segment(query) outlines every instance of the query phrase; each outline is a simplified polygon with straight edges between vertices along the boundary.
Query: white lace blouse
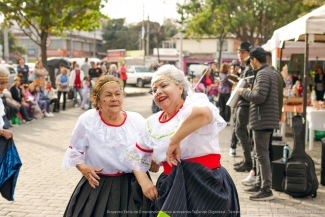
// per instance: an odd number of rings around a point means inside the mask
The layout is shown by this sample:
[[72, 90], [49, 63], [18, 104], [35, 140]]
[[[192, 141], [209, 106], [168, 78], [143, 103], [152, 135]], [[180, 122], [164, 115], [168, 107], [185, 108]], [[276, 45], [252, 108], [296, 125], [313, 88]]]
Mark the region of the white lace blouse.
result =
[[5, 108], [2, 100], [0, 97], [0, 130], [2, 130], [4, 125], [4, 122], [2, 117], [5, 115]]
[[88, 165], [97, 168], [105, 168], [102, 172], [103, 174], [132, 173], [132, 169], [123, 164], [119, 160], [120, 153], [125, 153], [127, 147], [134, 145], [139, 140], [140, 134], [145, 128], [145, 119], [140, 114], [133, 112], [124, 112], [126, 115], [125, 121], [119, 126], [106, 124], [101, 118], [98, 111], [93, 109], [86, 112], [80, 116], [71, 136], [70, 145], [65, 154], [62, 166], [64, 168], [75, 168], [76, 165], [84, 162]]
[[209, 101], [206, 95], [201, 93], [196, 93], [187, 97], [183, 105], [175, 115], [166, 122], [159, 122], [160, 118], [163, 114], [163, 112], [159, 112], [153, 115], [146, 120], [147, 126], [145, 130], [137, 144], [132, 146], [127, 149], [125, 154], [120, 156], [120, 160], [126, 165], [134, 170], [141, 171], [147, 171], [150, 167], [151, 160], [153, 155], [154, 159], [160, 164], [166, 160], [166, 152], [169, 144], [170, 138], [178, 128], [191, 114], [193, 107], [208, 107], [212, 113], [213, 119], [211, 123], [202, 127], [182, 140], [180, 144], [181, 148], [181, 158], [185, 159], [202, 156], [210, 154], [220, 154], [219, 139], [218, 133], [226, 126], [226, 122], [224, 120], [219, 114], [219, 110], [211, 103]]

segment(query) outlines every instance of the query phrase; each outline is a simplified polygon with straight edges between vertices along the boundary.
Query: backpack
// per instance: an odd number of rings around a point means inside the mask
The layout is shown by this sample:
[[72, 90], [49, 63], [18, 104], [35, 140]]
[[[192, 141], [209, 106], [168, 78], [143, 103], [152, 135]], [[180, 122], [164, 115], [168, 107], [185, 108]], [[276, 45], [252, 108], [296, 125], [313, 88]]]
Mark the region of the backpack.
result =
[[305, 145], [303, 136], [304, 134], [304, 127], [301, 116], [295, 116], [292, 120], [293, 131], [294, 139], [294, 146], [293, 151], [291, 155], [287, 160], [285, 176], [282, 183], [282, 188], [285, 193], [293, 197], [303, 197], [310, 196], [314, 199], [317, 195], [317, 191], [319, 183], [315, 171], [315, 167], [314, 162], [309, 155], [306, 154], [305, 149]]
[[[62, 83], [66, 83], [68, 80], [68, 76], [64, 74], [65, 75], [62, 74], [60, 78], [60, 82]], [[63, 88], [67, 88], [69, 86], [66, 85], [64, 86], [63, 87]]]

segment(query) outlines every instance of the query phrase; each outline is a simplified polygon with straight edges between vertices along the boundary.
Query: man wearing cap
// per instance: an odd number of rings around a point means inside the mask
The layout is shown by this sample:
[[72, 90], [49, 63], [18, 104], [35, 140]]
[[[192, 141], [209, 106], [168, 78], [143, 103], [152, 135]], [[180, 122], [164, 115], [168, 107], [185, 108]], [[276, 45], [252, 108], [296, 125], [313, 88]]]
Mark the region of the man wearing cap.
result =
[[[252, 162], [250, 141], [247, 127], [249, 122], [249, 116], [250, 102], [242, 97], [241, 96], [234, 111], [234, 129], [231, 144], [230, 152], [236, 149], [237, 137], [241, 144], [243, 149], [244, 159], [243, 161], [239, 163], [234, 165], [234, 169], [239, 172], [251, 171], [253, 165]], [[253, 75], [253, 71], [250, 65], [249, 56], [249, 52], [252, 47], [248, 42], [242, 42], [239, 46], [237, 50], [238, 58], [240, 62], [240, 78], [245, 78]], [[251, 85], [254, 79], [247, 79], [248, 84]]]
[[253, 138], [261, 175], [261, 186], [256, 185], [248, 189], [243, 189], [248, 193], [257, 192], [248, 198], [252, 200], [270, 200], [275, 199], [271, 190], [272, 182], [272, 178], [270, 161], [269, 156], [269, 144], [270, 136], [274, 129], [279, 129], [278, 88], [277, 75], [273, 71], [266, 63], [266, 53], [262, 47], [256, 47], [250, 51], [250, 63], [254, 70], [255, 79], [254, 80], [252, 89], [246, 88], [239, 88], [238, 93], [245, 99], [251, 103], [249, 115], [249, 126], [252, 131], [253, 129]]

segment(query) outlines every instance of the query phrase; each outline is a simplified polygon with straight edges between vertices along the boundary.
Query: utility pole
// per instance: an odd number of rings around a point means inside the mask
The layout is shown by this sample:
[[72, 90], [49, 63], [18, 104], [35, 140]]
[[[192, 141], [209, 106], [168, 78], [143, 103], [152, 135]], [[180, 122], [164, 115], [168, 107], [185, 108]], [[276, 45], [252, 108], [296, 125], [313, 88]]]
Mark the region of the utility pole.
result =
[[142, 42], [141, 46], [142, 45], [141, 47], [143, 51], [143, 65], [145, 65], [145, 34], [144, 19], [144, 0], [143, 1], [143, 14], [142, 29], [142, 33], [141, 31], [142, 37]]
[[70, 33], [70, 55], [69, 55], [71, 59], [73, 57], [72, 53], [73, 51], [73, 47], [72, 34], [72, 30]]
[[139, 35], [139, 50], [141, 50], [142, 46], [142, 40], [141, 35], [142, 37], [142, 32], [140, 32]]
[[147, 48], [146, 46], [147, 51], [146, 52], [147, 56], [149, 56], [149, 45], [150, 43], [149, 44], [150, 40], [149, 34], [150, 36], [149, 31], [149, 14], [148, 17], [147, 22], [148, 20], [147, 25]]
[[3, 29], [4, 37], [4, 54], [5, 60], [8, 58], [9, 61], [9, 48], [8, 33], [8, 29], [6, 28]]
[[183, 50], [182, 52], [183, 48], [183, 24], [181, 24], [180, 39], [180, 46], [179, 61], [179, 69], [182, 70], [183, 70], [183, 61], [182, 54]]
[[94, 36], [93, 49], [93, 56], [95, 59], [96, 55], [96, 29], [94, 32]]

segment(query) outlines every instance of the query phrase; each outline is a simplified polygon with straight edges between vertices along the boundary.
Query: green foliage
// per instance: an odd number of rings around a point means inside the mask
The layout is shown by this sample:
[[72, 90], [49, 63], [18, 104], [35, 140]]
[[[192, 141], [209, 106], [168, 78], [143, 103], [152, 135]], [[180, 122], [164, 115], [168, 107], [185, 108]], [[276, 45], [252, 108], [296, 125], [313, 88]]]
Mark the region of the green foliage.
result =
[[186, 5], [179, 5], [178, 13], [185, 19], [180, 21], [187, 24], [186, 32], [188, 36], [199, 38], [203, 36], [215, 36], [220, 37], [224, 32], [228, 35], [233, 34], [240, 40], [249, 42], [254, 45], [258, 44], [260, 45], [265, 43], [272, 36], [273, 31], [291, 22], [296, 19], [301, 15], [303, 15], [325, 3], [321, 0], [243, 0], [207, 0], [203, 1], [197, 0], [190, 0]]
[[177, 34], [178, 31], [177, 26], [174, 20], [170, 19], [166, 19], [163, 25], [164, 27], [164, 37], [165, 35], [166, 39], [168, 39], [172, 37]]
[[[139, 50], [139, 46], [142, 42], [141, 43], [142, 21], [134, 25], [126, 25], [124, 17], [123, 18], [115, 19], [108, 20], [106, 24], [104, 24], [103, 29], [103, 34], [102, 36], [104, 41], [104, 45], [105, 49], [118, 49], [135, 50]], [[160, 45], [161, 41], [165, 39], [165, 25], [162, 26], [158, 23], [149, 21], [149, 37], [150, 53], [152, 53], [152, 49]], [[176, 25], [171, 22], [167, 22], [166, 25], [170, 35], [176, 32], [177, 30]], [[148, 21], [144, 21], [145, 32], [147, 32], [147, 25]], [[147, 37], [145, 34], [145, 40]]]
[[58, 0], [1, 0], [0, 3], [1, 13], [3, 13], [5, 20], [5, 25], [9, 26], [16, 22], [22, 30], [27, 36], [41, 47], [42, 53], [42, 61], [44, 66], [47, 67], [46, 44], [46, 38], [51, 34], [59, 34], [64, 35], [66, 31], [73, 30], [73, 29], [80, 30], [91, 31], [97, 29], [100, 25], [101, 19], [106, 17], [99, 11], [103, 7], [102, 3], [107, 2], [107, 0], [64, 0], [66, 1]]
[[[8, 32], [8, 36], [9, 48], [10, 53], [14, 53], [20, 55], [24, 54], [26, 53], [26, 49], [24, 49], [24, 48], [17, 45], [17, 40], [11, 32]], [[4, 45], [4, 35], [2, 30], [0, 30], [0, 44], [3, 45]]]

